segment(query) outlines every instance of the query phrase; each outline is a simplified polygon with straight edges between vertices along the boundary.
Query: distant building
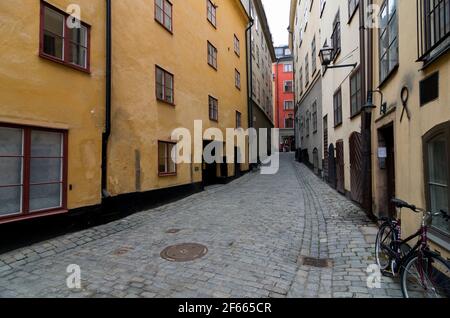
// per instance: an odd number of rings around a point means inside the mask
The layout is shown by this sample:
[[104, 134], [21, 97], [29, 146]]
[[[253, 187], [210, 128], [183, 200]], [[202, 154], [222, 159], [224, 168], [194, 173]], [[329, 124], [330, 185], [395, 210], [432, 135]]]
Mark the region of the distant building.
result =
[[293, 57], [289, 46], [275, 47], [276, 62], [273, 66], [273, 75], [275, 90], [275, 127], [280, 129], [280, 145], [284, 151], [288, 150], [291, 151], [295, 150], [295, 140], [294, 135], [295, 121], [294, 110], [295, 106], [294, 93], [294, 82]]

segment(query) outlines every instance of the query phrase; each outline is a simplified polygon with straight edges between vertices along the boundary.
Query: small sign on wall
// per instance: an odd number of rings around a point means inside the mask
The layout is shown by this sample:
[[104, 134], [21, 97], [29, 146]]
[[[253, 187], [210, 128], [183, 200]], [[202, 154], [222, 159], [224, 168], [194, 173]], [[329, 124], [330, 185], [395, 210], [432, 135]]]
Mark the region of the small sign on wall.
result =
[[378, 158], [383, 159], [387, 158], [387, 148], [385, 147], [379, 147], [378, 150]]

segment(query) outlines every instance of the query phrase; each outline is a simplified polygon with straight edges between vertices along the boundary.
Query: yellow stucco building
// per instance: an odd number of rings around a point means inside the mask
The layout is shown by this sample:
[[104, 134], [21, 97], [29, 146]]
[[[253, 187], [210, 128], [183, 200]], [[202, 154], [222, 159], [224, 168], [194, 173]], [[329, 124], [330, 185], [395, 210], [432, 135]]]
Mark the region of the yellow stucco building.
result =
[[99, 204], [101, 200], [101, 139], [104, 123], [105, 85], [105, 36], [105, 7], [103, 0], [77, 0], [82, 10], [82, 26], [73, 30], [64, 22], [67, 17], [66, 9], [73, 3], [68, 0], [55, 0], [48, 2], [18, 0], [0, 2], [0, 40], [2, 48], [0, 66], [0, 171], [0, 222], [6, 222], [56, 213]]
[[[203, 181], [231, 177], [248, 169], [248, 165], [174, 164], [169, 155], [174, 143], [171, 137], [172, 129], [186, 127], [193, 133], [194, 120], [202, 120], [204, 129], [217, 126], [225, 133], [225, 128], [247, 127], [247, 113], [246, 30], [250, 21], [240, 1], [157, 0], [141, 2], [133, 1], [78, 0], [75, 6], [71, 1], [61, 0], [38, 1], [0, 1], [0, 40], [2, 44], [0, 67], [0, 178], [0, 223], [8, 222], [99, 206], [104, 198], [136, 193], [147, 194], [151, 203], [152, 191], [174, 189], [179, 191], [201, 187]], [[108, 67], [108, 52], [111, 52], [111, 74]], [[107, 31], [111, 22], [111, 34]]]
[[[444, 210], [449, 212], [450, 188], [450, 121], [449, 94], [450, 58], [448, 54], [450, 35], [450, 21], [438, 16], [434, 10], [426, 5], [416, 6], [422, 2], [410, 1], [386, 0], [374, 2], [380, 9], [377, 19], [380, 23], [373, 30], [374, 43], [373, 50], [374, 61], [373, 78], [373, 86], [377, 91], [373, 93], [374, 103], [377, 107], [373, 114], [372, 132], [373, 210], [377, 216], [394, 215], [395, 209], [389, 201], [394, 196], [435, 213]], [[435, 217], [429, 234], [435, 248], [448, 257], [450, 248], [450, 224], [441, 217]], [[421, 216], [403, 208], [402, 215], [403, 233], [405, 237], [416, 232], [420, 225]], [[430, 21], [427, 16], [432, 17], [441, 28], [437, 29], [430, 27]]]

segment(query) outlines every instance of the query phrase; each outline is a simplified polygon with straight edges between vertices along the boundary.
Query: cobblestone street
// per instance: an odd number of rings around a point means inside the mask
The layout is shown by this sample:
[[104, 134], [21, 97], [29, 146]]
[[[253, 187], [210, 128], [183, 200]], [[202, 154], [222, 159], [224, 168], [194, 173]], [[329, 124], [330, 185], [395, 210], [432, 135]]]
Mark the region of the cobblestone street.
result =
[[[398, 283], [383, 276], [382, 289], [368, 289], [366, 267], [375, 263], [373, 246], [376, 228], [359, 208], [330, 188], [304, 166], [294, 161], [293, 155], [282, 154], [280, 172], [276, 176], [251, 173], [227, 185], [212, 187], [203, 192], [177, 202], [133, 215], [125, 219], [95, 228], [67, 235], [18, 250], [0, 255], [0, 297], [383, 297], [401, 297], [401, 292]], [[199, 243], [208, 247], [208, 254], [202, 258], [191, 262], [175, 263], [161, 259], [160, 252], [167, 247], [178, 243]], [[72, 263], [81, 267], [82, 289], [72, 291], [66, 287], [67, 268]], [[325, 268], [304, 265], [304, 257], [327, 259]]]

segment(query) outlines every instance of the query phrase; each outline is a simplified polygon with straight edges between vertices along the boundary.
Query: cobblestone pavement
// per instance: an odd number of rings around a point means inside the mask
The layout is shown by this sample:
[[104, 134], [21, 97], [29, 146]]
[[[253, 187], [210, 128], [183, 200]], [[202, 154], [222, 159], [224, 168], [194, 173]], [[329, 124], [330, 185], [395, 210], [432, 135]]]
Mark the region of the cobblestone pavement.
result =
[[[381, 289], [368, 289], [366, 267], [374, 263], [373, 246], [375, 228], [360, 209], [330, 188], [304, 166], [295, 162], [292, 155], [282, 154], [280, 173], [269, 176], [251, 173], [227, 185], [214, 187], [185, 199], [148, 211], [135, 214], [125, 219], [84, 231], [67, 235], [5, 254], [0, 255], [0, 297], [298, 297], [401, 297], [399, 286], [393, 279], [383, 278]], [[202, 259], [185, 263], [174, 263], [161, 259], [160, 252], [168, 246], [188, 242], [205, 244], [210, 251]], [[71, 263], [81, 266], [82, 287], [79, 291], [66, 288], [67, 268]], [[302, 265], [302, 257], [330, 259], [327, 269]], [[171, 229], [181, 229], [176, 233], [166, 233]]]

